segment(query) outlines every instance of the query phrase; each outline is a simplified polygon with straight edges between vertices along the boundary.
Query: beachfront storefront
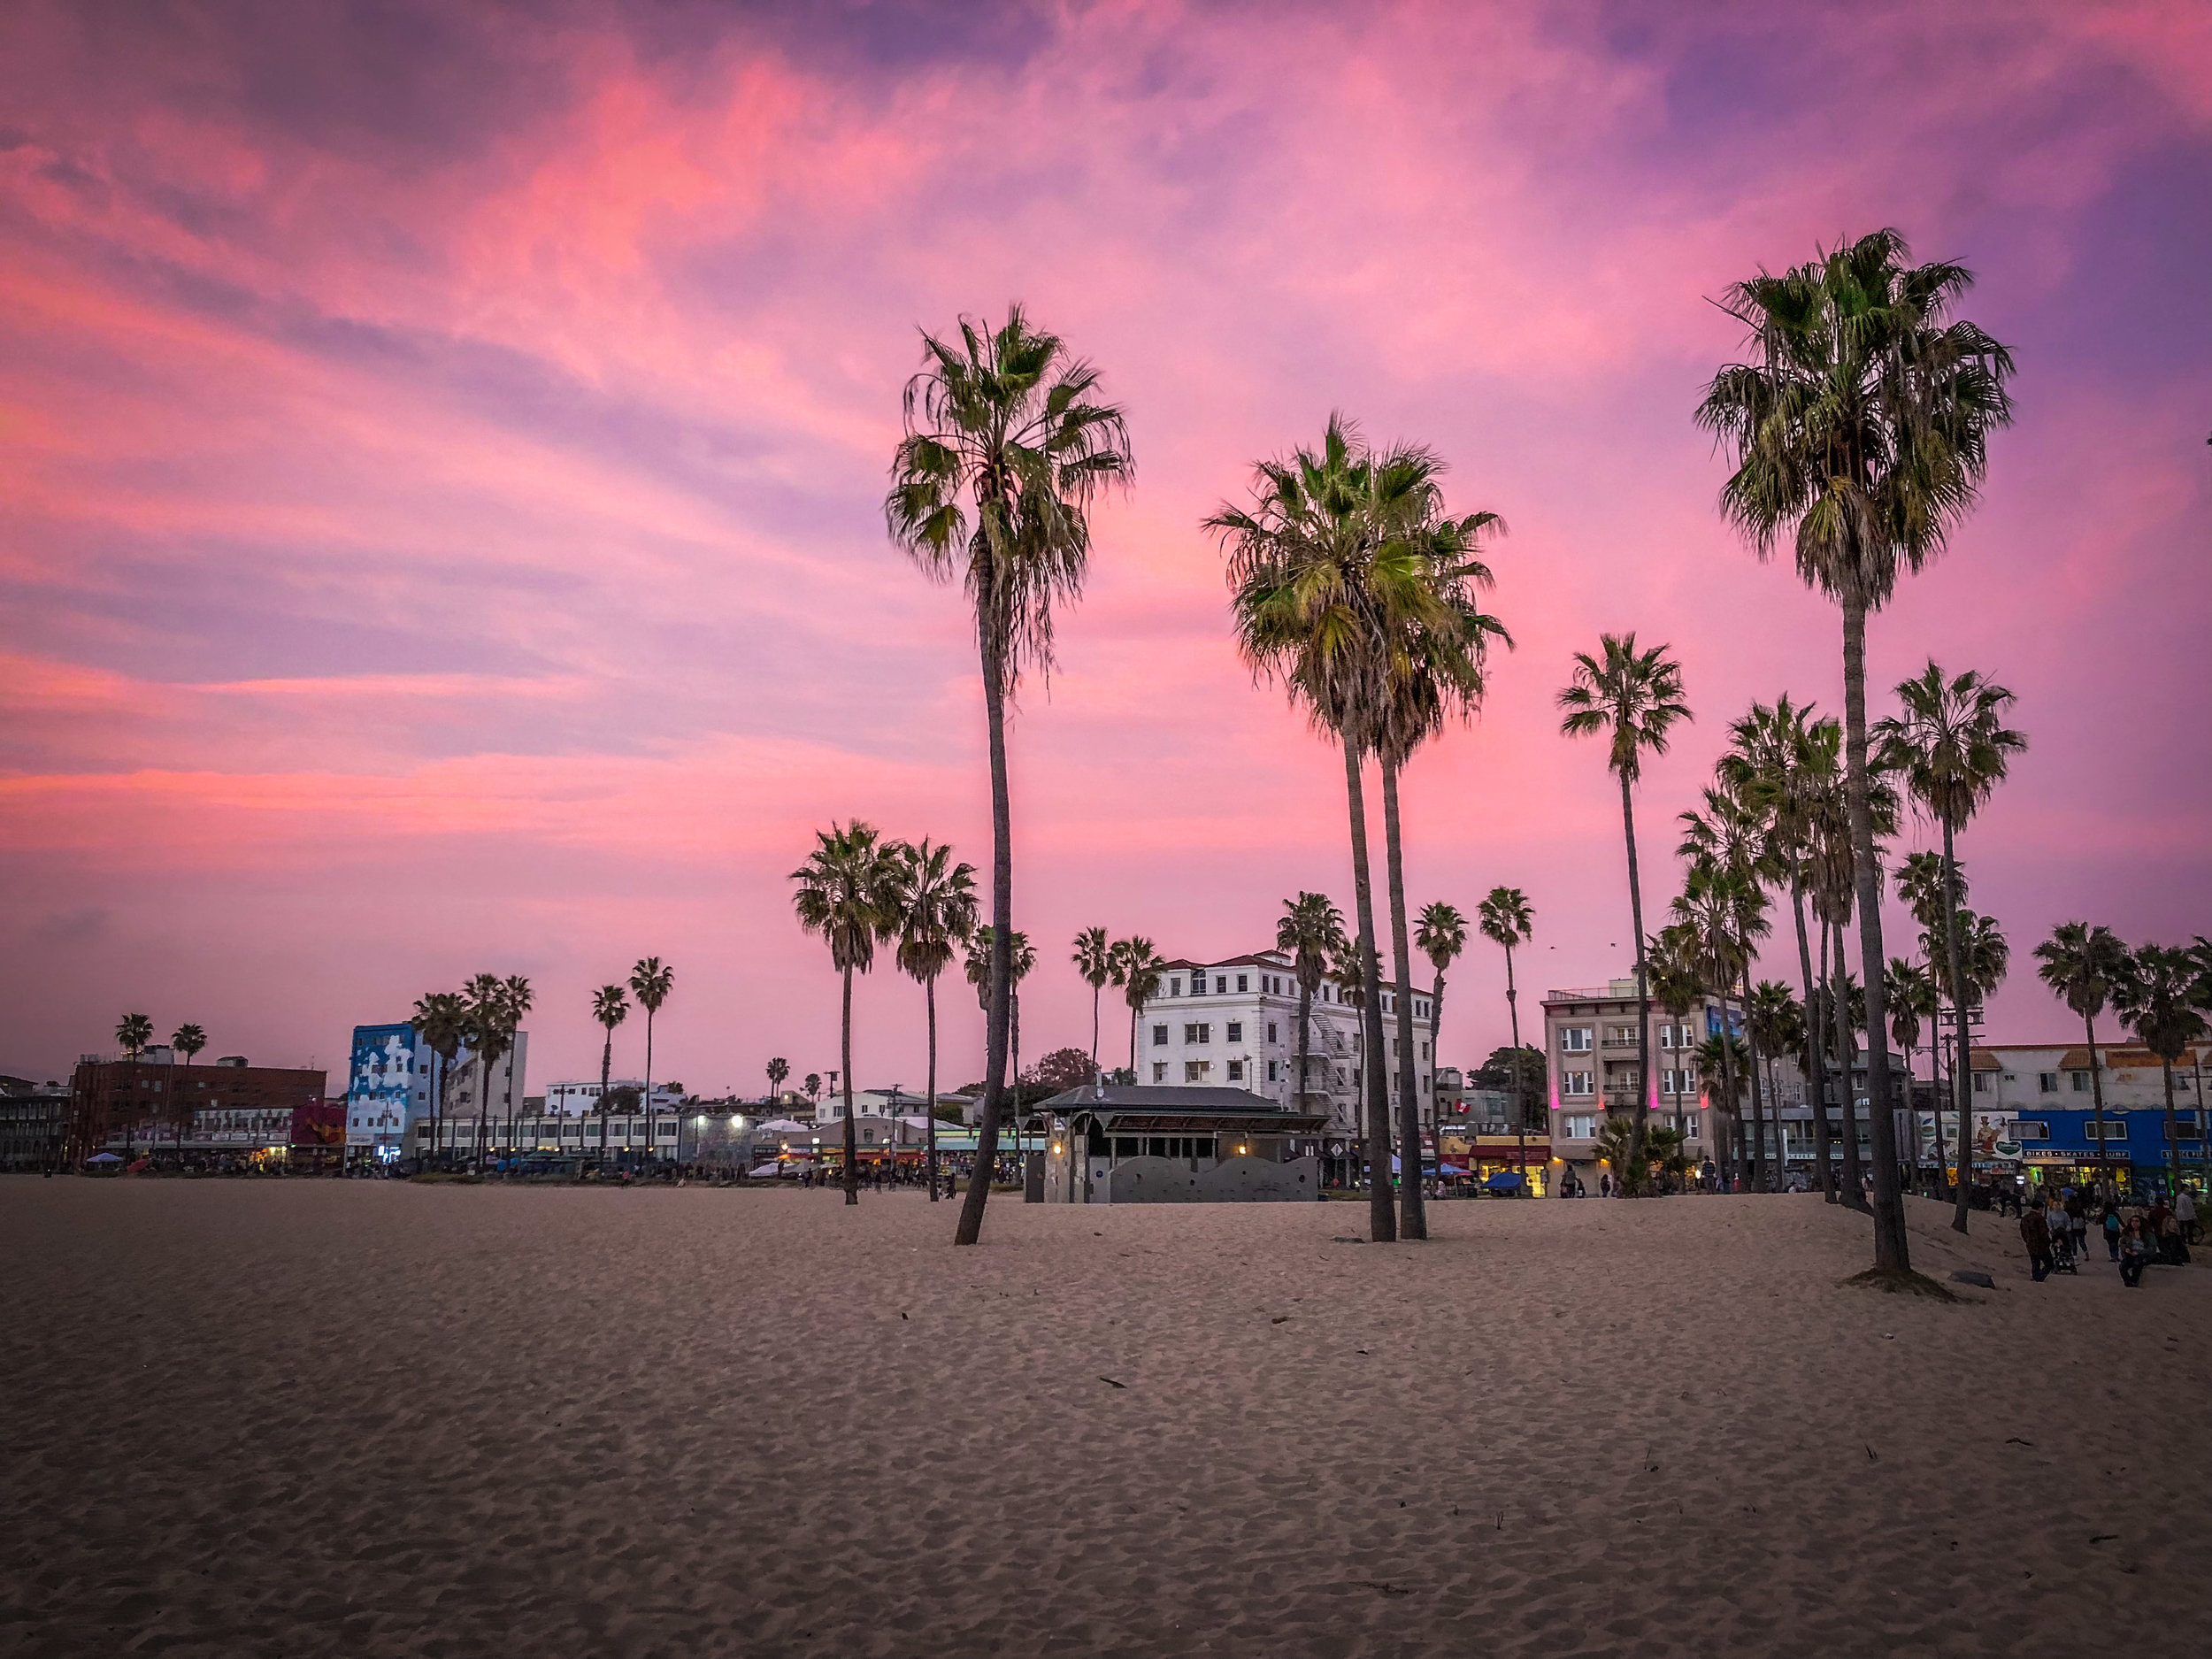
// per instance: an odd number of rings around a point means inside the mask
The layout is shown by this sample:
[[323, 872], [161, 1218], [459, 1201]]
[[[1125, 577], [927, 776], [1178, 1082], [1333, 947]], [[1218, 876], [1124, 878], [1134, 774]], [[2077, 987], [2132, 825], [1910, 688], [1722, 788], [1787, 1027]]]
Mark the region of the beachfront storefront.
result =
[[1533, 1197], [1548, 1196], [1552, 1187], [1552, 1151], [1548, 1135], [1535, 1133], [1518, 1137], [1486, 1130], [1470, 1135], [1446, 1134], [1441, 1141], [1445, 1164], [1465, 1167], [1471, 1179], [1490, 1192], [1504, 1192], [1512, 1186], [1509, 1178], [1517, 1173], [1525, 1179], [1522, 1191]]
[[1288, 1111], [1263, 1097], [1233, 1088], [1122, 1086], [1073, 1089], [1044, 1103], [1055, 1124], [1042, 1164], [1040, 1198], [1046, 1202], [1109, 1203], [1272, 1202], [1320, 1197], [1323, 1114]]

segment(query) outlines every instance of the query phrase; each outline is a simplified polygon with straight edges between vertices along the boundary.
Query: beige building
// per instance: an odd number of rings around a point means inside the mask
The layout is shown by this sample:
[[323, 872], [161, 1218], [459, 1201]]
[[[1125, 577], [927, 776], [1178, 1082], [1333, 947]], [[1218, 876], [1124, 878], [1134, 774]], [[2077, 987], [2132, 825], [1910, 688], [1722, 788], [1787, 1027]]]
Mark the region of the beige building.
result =
[[[1601, 1175], [1595, 1143], [1609, 1111], [1632, 1111], [1643, 1086], [1639, 1058], [1639, 1009], [1635, 982], [1631, 977], [1596, 987], [1550, 990], [1544, 995], [1544, 1040], [1549, 1079], [1549, 1138], [1555, 1176], [1571, 1171], [1594, 1191]], [[1694, 1052], [1708, 1035], [1721, 1030], [1720, 1005], [1713, 1002], [1679, 1022], [1655, 1006], [1651, 1010], [1652, 1082], [1648, 1096], [1654, 1115], [1684, 1131], [1688, 1156], [1699, 1162], [1719, 1150], [1718, 1128], [1697, 1074]]]

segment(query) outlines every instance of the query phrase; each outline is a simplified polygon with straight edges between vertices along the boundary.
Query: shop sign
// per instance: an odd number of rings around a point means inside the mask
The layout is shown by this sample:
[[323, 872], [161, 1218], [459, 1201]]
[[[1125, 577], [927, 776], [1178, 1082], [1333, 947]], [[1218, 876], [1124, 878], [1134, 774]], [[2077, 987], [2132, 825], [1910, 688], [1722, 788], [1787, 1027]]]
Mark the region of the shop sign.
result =
[[2078, 1155], [2062, 1150], [2048, 1149], [2036, 1149], [2024, 1151], [2025, 1160], [2032, 1163], [2046, 1163], [2062, 1164], [2078, 1162]]
[[2000, 1140], [1994, 1143], [1993, 1151], [1998, 1158], [2007, 1160], [2019, 1160], [2023, 1151], [2023, 1145], [2016, 1141]]

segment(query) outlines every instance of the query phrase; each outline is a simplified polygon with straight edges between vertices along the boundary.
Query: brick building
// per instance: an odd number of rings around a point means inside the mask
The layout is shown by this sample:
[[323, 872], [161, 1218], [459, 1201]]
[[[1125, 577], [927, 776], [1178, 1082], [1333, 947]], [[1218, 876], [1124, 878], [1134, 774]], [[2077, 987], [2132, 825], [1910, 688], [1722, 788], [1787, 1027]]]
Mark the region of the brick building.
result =
[[303, 1121], [314, 1123], [323, 1115], [326, 1074], [322, 1069], [251, 1067], [242, 1056], [227, 1056], [209, 1066], [180, 1065], [167, 1060], [114, 1060], [91, 1055], [81, 1059], [71, 1082], [65, 1160], [74, 1164], [105, 1148], [124, 1152], [156, 1148], [251, 1153], [292, 1146], [296, 1113], [313, 1108]]

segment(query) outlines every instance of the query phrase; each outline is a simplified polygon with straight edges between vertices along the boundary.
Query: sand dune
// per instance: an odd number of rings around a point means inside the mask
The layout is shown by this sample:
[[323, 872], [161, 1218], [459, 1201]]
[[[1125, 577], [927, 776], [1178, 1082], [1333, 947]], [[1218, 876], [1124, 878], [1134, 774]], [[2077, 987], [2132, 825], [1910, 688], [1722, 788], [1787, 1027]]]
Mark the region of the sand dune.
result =
[[0, 1652], [41, 1655], [593, 1654], [1996, 1654], [2121, 1644], [2191, 1611], [2203, 1577], [2187, 1560], [2212, 1460], [2212, 1271], [2164, 1269], [2126, 1293], [2109, 1267], [2032, 1286], [2008, 1225], [1982, 1217], [1962, 1248], [1925, 1206], [1914, 1223], [1929, 1268], [1985, 1267], [2000, 1286], [1953, 1307], [1839, 1287], [1863, 1262], [1863, 1225], [1809, 1198], [1444, 1204], [1427, 1246], [1347, 1245], [1363, 1212], [1344, 1204], [1098, 1210], [995, 1204], [983, 1249], [952, 1251], [949, 1208], [887, 1194], [849, 1212], [827, 1194], [15, 1180], [0, 1187], [7, 1423]]

